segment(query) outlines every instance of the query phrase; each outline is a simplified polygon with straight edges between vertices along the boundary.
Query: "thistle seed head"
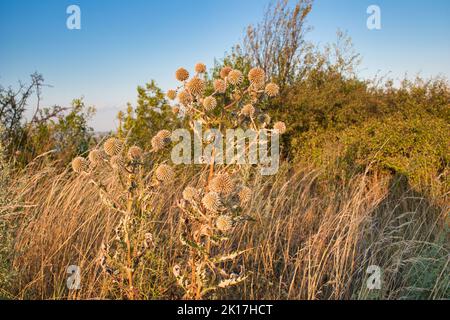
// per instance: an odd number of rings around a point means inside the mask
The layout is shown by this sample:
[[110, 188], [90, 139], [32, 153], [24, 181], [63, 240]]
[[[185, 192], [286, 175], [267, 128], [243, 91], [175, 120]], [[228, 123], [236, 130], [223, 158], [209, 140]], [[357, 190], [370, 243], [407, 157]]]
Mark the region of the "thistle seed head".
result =
[[230, 68], [232, 67], [226, 66], [222, 68], [220, 72], [220, 76], [222, 79], [226, 79], [231, 71], [234, 69]]
[[285, 123], [280, 121], [275, 123], [273, 129], [278, 132], [278, 134], [282, 135], [283, 134], [285, 133], [287, 129]]
[[187, 187], [183, 192], [183, 196], [184, 200], [185, 200], [189, 202], [197, 200], [199, 196], [198, 190], [192, 187]]
[[159, 165], [155, 172], [155, 173], [157, 180], [158, 180], [163, 183], [168, 183], [174, 180], [175, 176], [175, 174], [171, 166], [164, 164], [160, 164], [162, 165]]
[[221, 207], [221, 202], [219, 194], [215, 192], [209, 192], [203, 197], [202, 202], [203, 205], [205, 209], [214, 213], [219, 211]]
[[219, 194], [223, 194], [226, 195], [230, 194], [233, 190], [234, 188], [234, 184], [230, 176], [226, 173], [222, 174], [220, 174], [214, 177], [210, 182], [209, 186], [210, 190]]
[[226, 91], [226, 83], [225, 81], [221, 79], [218, 79], [214, 81], [214, 90], [219, 93], [225, 93]]
[[251, 117], [253, 116], [255, 112], [255, 108], [250, 104], [245, 105], [242, 109], [241, 112], [241, 113], [246, 116]]
[[260, 88], [264, 86], [265, 77], [265, 73], [263, 69], [259, 68], [252, 68], [249, 73], [248, 76], [248, 78], [251, 84], [257, 88]]
[[227, 231], [231, 230], [231, 229], [233, 225], [232, 219], [228, 216], [226, 215], [222, 215], [218, 217], [216, 221], [216, 225], [217, 229], [223, 232], [227, 232]]
[[177, 96], [177, 94], [176, 90], [171, 90], [173, 89], [169, 90], [168, 90], [166, 94], [169, 99], [171, 100], [175, 100]]
[[142, 159], [143, 155], [143, 151], [140, 147], [136, 146], [132, 146], [128, 151], [128, 156], [130, 160], [138, 160]]
[[123, 142], [116, 138], [109, 138], [104, 144], [104, 149], [105, 153], [111, 156], [117, 155], [121, 153], [123, 148]]
[[274, 97], [278, 96], [279, 92], [279, 86], [274, 83], [270, 83], [266, 85], [265, 92], [269, 97]]
[[210, 97], [206, 97], [203, 101], [203, 105], [206, 111], [210, 111], [216, 108], [217, 104], [217, 100], [212, 96], [208, 96]]
[[236, 85], [240, 84], [243, 80], [243, 76], [241, 71], [237, 70], [232, 70], [228, 75], [228, 80], [232, 85]]
[[179, 93], [178, 94], [178, 99], [181, 104], [187, 106], [185, 105], [189, 105], [192, 101], [192, 97], [190, 93], [186, 90], [184, 90]]
[[243, 186], [239, 193], [240, 194], [238, 194], [241, 205], [242, 205], [250, 201], [251, 199], [252, 194], [252, 190], [250, 188]]
[[77, 157], [73, 159], [72, 164], [72, 168], [76, 173], [80, 173], [85, 172], [88, 170], [88, 164], [86, 160], [82, 157]]
[[192, 95], [195, 96], [202, 96], [203, 92], [205, 88], [205, 85], [203, 80], [197, 77], [193, 77], [187, 84], [187, 88]]
[[186, 81], [189, 77], [189, 73], [186, 69], [182, 68], [179, 68], [176, 72], [176, 79], [181, 82]]
[[195, 65], [195, 72], [199, 73], [202, 74], [200, 73], [205, 73], [206, 71], [206, 65], [200, 62]]
[[103, 156], [101, 151], [97, 149], [91, 150], [88, 156], [89, 160], [92, 164], [96, 166], [102, 163], [103, 159]]

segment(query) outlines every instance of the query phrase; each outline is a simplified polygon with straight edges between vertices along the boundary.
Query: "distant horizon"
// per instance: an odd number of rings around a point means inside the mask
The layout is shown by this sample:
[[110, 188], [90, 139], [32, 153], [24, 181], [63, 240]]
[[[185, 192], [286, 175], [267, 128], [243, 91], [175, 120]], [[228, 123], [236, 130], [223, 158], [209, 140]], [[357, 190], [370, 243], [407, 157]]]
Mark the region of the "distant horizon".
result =
[[[60, 1], [44, 0], [37, 2], [18, 0], [0, 0], [0, 85], [16, 87], [18, 81], [27, 82], [31, 73], [40, 72], [51, 87], [43, 90], [43, 104], [68, 106], [74, 98], [84, 97], [86, 104], [95, 106], [98, 112], [90, 124], [96, 132], [107, 132], [115, 129], [117, 112], [124, 109], [128, 102], [135, 104], [137, 95], [136, 88], [154, 79], [164, 91], [175, 86], [174, 71], [182, 66], [192, 70], [195, 63], [202, 60], [211, 69], [215, 60], [221, 60], [232, 47], [242, 41], [246, 26], [257, 23], [262, 19], [269, 0], [198, 1], [191, 3], [179, 0], [167, 1], [151, 1], [136, 0], [125, 3], [119, 0], [102, 1], [98, 0]], [[419, 74], [425, 78], [436, 76], [450, 78], [450, 65], [448, 61], [450, 50], [450, 40], [447, 34], [450, 29], [450, 2], [443, 0], [427, 3], [423, 1], [353, 0], [340, 1], [326, 0], [316, 0], [307, 23], [314, 28], [306, 38], [319, 46], [331, 42], [336, 38], [336, 30], [346, 31], [353, 40], [355, 51], [361, 54], [362, 60], [359, 75], [362, 79], [372, 78], [375, 74], [387, 75], [395, 80], [402, 79], [406, 73], [411, 78]], [[74, 3], [81, 8], [81, 30], [69, 30], [66, 26], [67, 14], [65, 9]], [[381, 30], [369, 30], [366, 25], [367, 16], [366, 9], [374, 3], [381, 8]]]

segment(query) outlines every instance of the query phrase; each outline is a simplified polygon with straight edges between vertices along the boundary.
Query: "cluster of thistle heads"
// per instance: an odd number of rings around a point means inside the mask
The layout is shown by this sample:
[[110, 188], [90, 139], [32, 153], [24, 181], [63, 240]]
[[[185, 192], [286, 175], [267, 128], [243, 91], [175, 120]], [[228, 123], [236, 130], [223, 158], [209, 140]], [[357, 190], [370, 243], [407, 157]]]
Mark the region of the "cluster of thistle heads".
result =
[[[72, 162], [72, 169], [77, 173], [84, 174], [88, 174], [99, 167], [108, 166], [117, 173], [132, 174], [136, 173], [136, 168], [143, 165], [143, 162], [147, 154], [160, 151], [169, 146], [171, 142], [171, 132], [167, 130], [161, 130], [151, 139], [152, 149], [148, 153], [144, 152], [140, 147], [136, 146], [129, 147], [120, 139], [113, 137], [106, 140], [103, 145], [103, 149], [94, 149], [89, 152], [88, 159], [81, 157], [76, 157]], [[172, 167], [166, 164], [162, 163], [155, 170], [154, 178], [160, 183], [168, 183], [174, 180], [175, 173]]]
[[[173, 113], [179, 113], [183, 107], [186, 115], [196, 118], [210, 116], [218, 109], [225, 111], [230, 111], [230, 115], [235, 116], [239, 123], [250, 122], [256, 130], [257, 125], [261, 128], [265, 128], [270, 124], [271, 120], [270, 116], [257, 108], [257, 104], [265, 97], [269, 98], [273, 98], [279, 95], [280, 90], [277, 84], [270, 82], [266, 84], [266, 75], [263, 69], [257, 67], [250, 70], [247, 77], [249, 85], [244, 85], [244, 76], [242, 72], [227, 66], [223, 67], [220, 72], [219, 78], [213, 80], [213, 87], [214, 91], [208, 95], [205, 94], [207, 84], [205, 80], [206, 67], [202, 62], [195, 65], [195, 75], [191, 78], [189, 72], [183, 68], [179, 68], [175, 74], [176, 79], [182, 83], [177, 89], [168, 90], [167, 97], [171, 100], [179, 102], [173, 109]], [[286, 132], [286, 125], [280, 121], [273, 124], [273, 129], [282, 134]], [[224, 106], [219, 106], [219, 97], [221, 96], [228, 98], [230, 103]]]

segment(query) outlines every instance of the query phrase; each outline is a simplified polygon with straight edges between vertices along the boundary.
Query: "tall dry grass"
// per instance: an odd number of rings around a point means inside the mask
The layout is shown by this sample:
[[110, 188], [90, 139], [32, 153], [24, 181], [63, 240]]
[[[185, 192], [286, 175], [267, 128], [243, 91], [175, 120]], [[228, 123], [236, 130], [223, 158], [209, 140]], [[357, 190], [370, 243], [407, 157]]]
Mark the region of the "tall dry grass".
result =
[[[320, 172], [311, 168], [291, 168], [285, 163], [274, 177], [255, 176], [246, 181], [253, 191], [253, 197], [243, 213], [253, 218], [236, 227], [223, 250], [248, 250], [241, 258], [229, 264], [230, 269], [244, 267], [248, 278], [238, 286], [217, 292], [209, 298], [239, 299], [352, 299], [449, 298], [449, 254], [448, 239], [445, 231], [449, 209], [443, 200], [432, 202], [409, 188], [404, 179], [370, 175], [355, 176], [347, 182], [335, 183], [322, 180]], [[127, 298], [126, 293], [102, 272], [97, 260], [102, 242], [113, 237], [121, 214], [106, 206], [86, 175], [77, 175], [70, 170], [57, 170], [50, 163], [34, 162], [19, 174], [9, 189], [14, 205], [11, 210], [3, 210], [1, 219], [14, 220], [18, 226], [14, 235], [14, 254], [12, 267], [15, 279], [7, 290], [8, 298], [31, 299], [113, 299]], [[145, 261], [135, 272], [136, 299], [179, 299], [182, 295], [171, 268], [183, 258], [179, 238], [184, 226], [176, 203], [186, 185], [201, 185], [207, 177], [208, 172], [190, 167], [177, 168], [177, 181], [167, 186], [160, 192], [148, 193], [145, 202], [145, 216], [138, 229], [142, 233], [152, 230], [156, 245], [145, 257]], [[367, 276], [366, 271], [369, 265], [380, 265], [382, 273], [382, 290], [370, 291], [366, 287]], [[68, 265], [78, 265], [81, 269], [81, 290], [68, 291], [66, 285]], [[100, 173], [115, 200], [126, 197], [115, 178], [106, 169]]]

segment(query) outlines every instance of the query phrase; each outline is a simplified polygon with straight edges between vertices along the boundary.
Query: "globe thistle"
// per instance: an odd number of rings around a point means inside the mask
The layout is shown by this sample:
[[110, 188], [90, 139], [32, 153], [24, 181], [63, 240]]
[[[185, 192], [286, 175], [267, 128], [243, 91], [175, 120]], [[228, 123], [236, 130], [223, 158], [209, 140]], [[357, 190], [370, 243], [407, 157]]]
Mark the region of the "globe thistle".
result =
[[241, 71], [237, 70], [232, 70], [228, 75], [228, 81], [233, 85], [237, 85], [241, 83], [243, 79], [243, 76]]
[[279, 93], [279, 86], [277, 84], [273, 83], [270, 83], [266, 85], [265, 92], [269, 97], [274, 97], [278, 95]]
[[104, 144], [104, 150], [107, 155], [112, 156], [117, 155], [121, 153], [123, 146], [123, 142], [116, 138], [109, 138]]
[[256, 87], [259, 88], [263, 87], [265, 79], [265, 73], [263, 69], [259, 68], [252, 68], [249, 73], [248, 76], [248, 78], [251, 84]]
[[161, 139], [165, 146], [169, 145], [171, 142], [171, 137], [172, 133], [168, 130], [161, 130], [155, 135], [157, 136]]
[[176, 72], [176, 78], [177, 80], [182, 82], [187, 80], [189, 77], [189, 73], [186, 69], [182, 68], [179, 68]]
[[255, 108], [250, 104], [245, 105], [242, 109], [241, 112], [241, 113], [246, 116], [251, 117], [253, 116], [255, 112]]
[[155, 175], [158, 181], [159, 180], [160, 182], [167, 183], [173, 181], [175, 177], [175, 174], [171, 166], [164, 164], [160, 164], [162, 165], [159, 165], [155, 172]]
[[185, 200], [191, 202], [191, 201], [195, 201], [199, 196], [198, 190], [192, 187], [186, 187], [182, 194], [184, 199]]
[[82, 157], [76, 157], [72, 162], [72, 169], [77, 173], [79, 173], [86, 172], [88, 168], [88, 164], [86, 160]]
[[210, 190], [217, 193], [226, 195], [230, 194], [233, 190], [234, 188], [234, 184], [231, 178], [228, 174], [224, 173], [225, 174], [220, 174], [214, 177], [210, 182], [209, 186]]
[[217, 107], [217, 100], [212, 96], [208, 96], [210, 97], [206, 97], [203, 101], [203, 105], [206, 111], [210, 111]]
[[136, 146], [132, 146], [128, 151], [128, 156], [130, 160], [138, 160], [142, 159], [143, 155], [143, 151], [140, 147]]
[[214, 88], [216, 92], [221, 93], [225, 93], [226, 91], [226, 82], [224, 80], [218, 79], [214, 81]]
[[154, 136], [151, 141], [151, 144], [153, 151], [157, 151], [155, 152], [162, 150], [163, 148], [164, 150], [165, 144], [162, 138], [158, 137], [159, 136]]
[[103, 160], [103, 157], [101, 151], [97, 149], [91, 150], [88, 156], [89, 160], [92, 164], [96, 166], [100, 164]]
[[216, 221], [216, 225], [217, 229], [223, 232], [226, 232], [232, 229], [233, 223], [231, 217], [230, 217], [226, 215], [220, 215], [217, 219]]
[[205, 85], [203, 80], [197, 77], [193, 77], [187, 84], [187, 88], [192, 95], [195, 96], [200, 96], [202, 95], [205, 88]]
[[116, 156], [112, 156], [110, 160], [110, 164], [113, 169], [117, 171], [121, 171], [125, 166], [125, 162], [123, 158], [119, 155], [114, 155]]
[[197, 63], [195, 66], [195, 71], [198, 73], [205, 73], [206, 71], [206, 65], [202, 63]]
[[250, 201], [252, 194], [252, 190], [249, 188], [244, 186], [240, 191], [238, 194], [240, 201], [241, 205], [242, 205]]
[[168, 90], [166, 94], [169, 99], [171, 100], [175, 100], [177, 96], [177, 94], [176, 90], [171, 90], [173, 89], [169, 90]]
[[226, 66], [222, 68], [220, 72], [220, 76], [222, 79], [226, 79], [231, 71], [234, 69], [230, 68], [232, 67]]
[[177, 96], [180, 103], [186, 106], [187, 105], [189, 105], [192, 101], [192, 97], [190, 93], [186, 90], [184, 90], [177, 94], [179, 95]]
[[203, 205], [206, 210], [213, 212], [217, 212], [220, 210], [221, 206], [221, 202], [219, 194], [215, 192], [209, 192], [203, 197], [202, 202]]
[[281, 122], [276, 122], [274, 125], [273, 129], [279, 133], [279, 134], [283, 134], [285, 133], [287, 129], [285, 123], [280, 121]]

